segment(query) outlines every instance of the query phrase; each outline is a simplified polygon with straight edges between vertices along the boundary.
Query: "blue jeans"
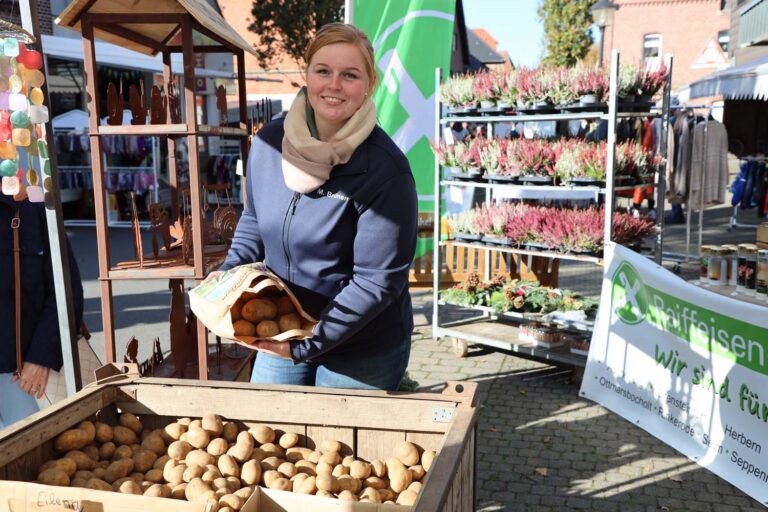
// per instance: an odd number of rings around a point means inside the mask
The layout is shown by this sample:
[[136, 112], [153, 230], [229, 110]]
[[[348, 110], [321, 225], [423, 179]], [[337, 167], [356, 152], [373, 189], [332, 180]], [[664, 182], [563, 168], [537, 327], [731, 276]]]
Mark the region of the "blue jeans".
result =
[[408, 363], [411, 346], [410, 335], [407, 340], [389, 352], [380, 356], [362, 359], [358, 356], [345, 357], [344, 355], [321, 362], [304, 362], [295, 364], [290, 360], [258, 352], [251, 378], [251, 383], [304, 385], [322, 387], [356, 389], [376, 389], [393, 391], [397, 390], [404, 376]]
[[16, 422], [21, 420], [34, 413], [39, 411], [39, 407], [35, 398], [27, 394], [19, 387], [18, 382], [11, 383], [12, 373], [2, 373], [0, 376], [0, 429], [7, 427]]

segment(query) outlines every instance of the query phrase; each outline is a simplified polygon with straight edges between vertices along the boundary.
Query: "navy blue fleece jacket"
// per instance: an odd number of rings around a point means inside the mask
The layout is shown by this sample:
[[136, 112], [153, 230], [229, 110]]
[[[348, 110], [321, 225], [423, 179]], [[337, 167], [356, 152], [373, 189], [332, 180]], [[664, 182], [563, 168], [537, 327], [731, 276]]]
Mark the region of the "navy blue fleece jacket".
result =
[[417, 230], [417, 199], [414, 180], [407, 159], [383, 130], [377, 127], [354, 152], [349, 162], [334, 168], [328, 181], [315, 192], [300, 194], [287, 188], [282, 175], [281, 148], [284, 131], [282, 119], [269, 123], [254, 138], [247, 165], [248, 200], [222, 271], [246, 263], [262, 261], [290, 287], [306, 311], [319, 320], [312, 339], [291, 342], [292, 359], [297, 362], [308, 360], [320, 361], [339, 356], [375, 356], [408, 341], [413, 328], [412, 309], [408, 287], [409, 268], [414, 256]]

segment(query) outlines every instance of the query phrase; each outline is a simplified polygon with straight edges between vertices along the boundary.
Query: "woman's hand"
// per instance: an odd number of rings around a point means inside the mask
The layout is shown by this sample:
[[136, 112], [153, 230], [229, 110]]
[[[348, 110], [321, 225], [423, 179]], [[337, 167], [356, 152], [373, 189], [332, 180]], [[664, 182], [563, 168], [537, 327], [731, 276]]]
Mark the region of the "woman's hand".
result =
[[207, 281], [216, 277], [224, 273], [223, 271], [213, 271], [209, 273], [202, 282], [207, 282]]
[[39, 400], [43, 396], [47, 385], [49, 373], [49, 368], [44, 366], [38, 365], [33, 363], [25, 362], [20, 376], [15, 374], [12, 378], [11, 382], [19, 381], [19, 387], [31, 396], [36, 396]]
[[290, 342], [280, 342], [258, 341], [253, 344], [259, 352], [263, 352], [275, 356], [290, 360], [291, 359], [290, 346]]

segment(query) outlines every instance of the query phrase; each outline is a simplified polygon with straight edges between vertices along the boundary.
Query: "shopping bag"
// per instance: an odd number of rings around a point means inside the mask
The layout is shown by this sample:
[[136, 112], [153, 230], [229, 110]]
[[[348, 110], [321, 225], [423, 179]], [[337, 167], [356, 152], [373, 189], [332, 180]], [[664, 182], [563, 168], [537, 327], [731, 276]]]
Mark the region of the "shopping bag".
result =
[[[82, 387], [95, 381], [95, 370], [104, 365], [93, 349], [89, 341], [90, 336], [84, 328], [85, 335], [80, 335], [77, 342]], [[63, 370], [59, 372], [50, 370], [47, 384], [45, 392], [42, 398], [37, 399], [38, 404], [41, 409], [45, 408], [67, 397], [67, 391], [65, 375]]]

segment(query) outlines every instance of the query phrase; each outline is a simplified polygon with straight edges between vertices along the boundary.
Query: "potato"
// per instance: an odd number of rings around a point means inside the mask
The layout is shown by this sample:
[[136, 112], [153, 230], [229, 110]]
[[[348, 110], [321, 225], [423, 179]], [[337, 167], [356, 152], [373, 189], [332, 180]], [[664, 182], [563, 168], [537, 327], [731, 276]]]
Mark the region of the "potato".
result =
[[84, 447], [80, 450], [87, 455], [87, 456], [95, 461], [99, 461], [99, 447], [95, 444], [91, 444]]
[[143, 496], [155, 497], [170, 498], [172, 493], [171, 488], [164, 484], [154, 483], [144, 492]]
[[87, 484], [87, 479], [82, 478], [78, 478], [74, 477], [71, 481], [69, 485], [71, 487], [85, 488]]
[[227, 494], [229, 491], [229, 484], [226, 478], [222, 477], [217, 478], [211, 482], [211, 489], [215, 491], [220, 491], [218, 490], [224, 489]]
[[371, 463], [372, 474], [377, 477], [382, 478], [386, 476], [386, 466], [384, 462], [378, 459], [373, 459]]
[[286, 477], [289, 478], [297, 474], [297, 470], [293, 463], [289, 462], [285, 462], [281, 464], [276, 470]]
[[141, 473], [137, 472], [133, 472], [128, 475], [128, 478], [130, 478], [134, 480], [137, 484], [139, 484], [144, 481], [145, 481], [145, 475]]
[[73, 480], [77, 478], [83, 479], [87, 480], [94, 477], [94, 473], [92, 471], [86, 470], [79, 470], [75, 472], [75, 473], [72, 477]]
[[344, 490], [338, 494], [337, 498], [342, 501], [358, 501], [358, 499], [356, 495], [350, 491], [346, 490]]
[[152, 468], [154, 469], [158, 469], [162, 470], [167, 462], [171, 458], [167, 455], [163, 455], [163, 456], [157, 458], [153, 464]]
[[379, 489], [383, 489], [387, 487], [387, 482], [381, 478], [374, 476], [370, 476], [363, 481], [363, 487], [368, 487], [379, 490]]
[[253, 486], [246, 486], [234, 492], [233, 494], [242, 498], [243, 498], [246, 502], [255, 491], [255, 487]]
[[382, 503], [390, 502], [394, 502], [394, 501], [396, 497], [394, 493], [389, 489], [378, 489], [377, 492], [379, 493]]
[[144, 439], [141, 443], [141, 447], [142, 449], [154, 452], [158, 456], [163, 456], [166, 452], [166, 445], [159, 433], [152, 433]]
[[423, 467], [424, 466], [419, 465], [415, 465], [408, 468], [409, 470], [412, 474], [412, 480], [416, 481], [420, 480], [425, 476], [426, 472]]
[[364, 488], [359, 495], [359, 499], [366, 499], [372, 502], [377, 503], [381, 503], [381, 498], [376, 489], [368, 487], [370, 488]]
[[178, 440], [183, 433], [187, 431], [187, 427], [179, 423], [172, 423], [166, 426], [165, 426], [163, 430], [167, 436], [174, 440]]
[[111, 459], [115, 453], [116, 447], [113, 442], [110, 441], [103, 444], [98, 448], [97, 459]]
[[186, 432], [186, 441], [194, 447], [199, 449], [206, 448], [209, 443], [211, 438], [209, 433], [205, 429], [192, 427]]
[[54, 448], [58, 451], [64, 453], [74, 450], [79, 450], [89, 444], [89, 433], [80, 429], [71, 429], [59, 434], [54, 443]]
[[242, 313], [243, 301], [238, 299], [232, 306], [230, 310], [231, 321], [234, 323], [242, 318]]
[[265, 425], [258, 425], [250, 428], [248, 431], [251, 434], [255, 441], [262, 445], [268, 443], [272, 443], [275, 438], [275, 433], [273, 429]]
[[113, 440], [116, 445], [131, 445], [136, 443], [138, 439], [137, 440], [136, 434], [133, 430], [127, 427], [118, 425], [113, 428]]
[[75, 474], [78, 469], [76, 462], [72, 459], [64, 457], [64, 458], [52, 460], [45, 463], [40, 466], [39, 471], [41, 473], [49, 469], [57, 469], [63, 471], [66, 475], [71, 478]]
[[185, 482], [176, 485], [172, 485], [171, 490], [171, 496], [173, 499], [184, 500], [186, 499], [185, 492], [186, 488], [188, 484]]
[[229, 443], [235, 442], [240, 431], [238, 425], [233, 422], [224, 422], [221, 437]]
[[307, 474], [311, 476], [317, 476], [316, 468], [316, 464], [306, 460], [296, 461], [295, 466], [298, 472]]
[[232, 493], [241, 488], [241, 482], [239, 478], [237, 477], [232, 476], [228, 476], [227, 478], [226, 476], [227, 486], [231, 493]]
[[134, 480], [128, 479], [122, 483], [115, 491], [125, 494], [141, 495], [142, 493], [140, 486]]
[[334, 494], [324, 490], [319, 490], [314, 494], [319, 497], [324, 497], [331, 498], [335, 499], [336, 497]]
[[240, 478], [243, 485], [257, 485], [261, 479], [262, 472], [262, 468], [259, 462], [254, 460], [249, 460], [244, 463], [241, 470]]
[[274, 456], [263, 459], [260, 463], [263, 471], [272, 470], [276, 470], [284, 462], [284, 460]]
[[349, 455], [348, 455], [344, 457], [343, 458], [341, 462], [344, 466], [349, 467], [351, 467], [351, 464], [356, 460], [353, 456]]
[[93, 478], [88, 480], [86, 484], [86, 488], [90, 489], [106, 491], [113, 491], [112, 486], [107, 482], [98, 478]]
[[402, 464], [406, 466], [412, 466], [418, 464], [420, 458], [418, 448], [414, 444], [407, 441], [402, 441], [395, 446], [395, 455]]
[[234, 476], [239, 478], [240, 474], [240, 468], [238, 464], [236, 459], [230, 455], [225, 454], [219, 457], [217, 464], [219, 470], [224, 477]]
[[187, 500], [193, 502], [198, 502], [206, 500], [213, 495], [213, 492], [208, 484], [199, 478], [195, 478], [186, 485], [184, 493]]
[[337, 464], [333, 469], [332, 471], [332, 475], [338, 478], [339, 476], [344, 475], [348, 475], [349, 473], [349, 468], [341, 464]]
[[337, 452], [326, 452], [320, 457], [319, 462], [324, 462], [328, 464], [332, 467], [342, 462], [341, 455]]
[[140, 449], [137, 453], [134, 454], [132, 458], [134, 463], [134, 470], [138, 472], [144, 473], [153, 468], [154, 463], [157, 459], [157, 454], [153, 451], [148, 450], [144, 449]]
[[318, 475], [323, 474], [332, 474], [334, 467], [327, 463], [320, 461], [316, 466], [315, 470]]
[[194, 419], [189, 423], [188, 428], [202, 428], [202, 420], [200, 419]]
[[208, 432], [211, 438], [212, 439], [220, 436], [223, 430], [223, 423], [220, 417], [212, 413], [207, 413], [202, 417], [201, 421], [201, 425], [204, 430]]
[[265, 458], [267, 458], [267, 454], [260, 448], [255, 447], [252, 452], [251, 457], [252, 460], [255, 460], [259, 462]]
[[223, 478], [218, 468], [214, 469], [206, 469], [201, 478], [204, 482], [210, 483], [219, 478]]
[[369, 477], [371, 473], [371, 465], [365, 462], [361, 461], [354, 461], [350, 467], [349, 474], [354, 478], [360, 479], [364, 479]]
[[268, 470], [263, 472], [262, 477], [262, 482], [266, 487], [271, 488], [271, 484], [276, 480], [283, 477], [280, 473], [275, 470]]
[[45, 485], [64, 486], [70, 486], [70, 478], [68, 474], [60, 469], [56, 468], [51, 468], [43, 471], [38, 475], [38, 482]]
[[158, 483], [163, 483], [163, 471], [160, 469], [152, 469], [147, 471], [144, 478], [148, 481]]
[[65, 454], [65, 457], [74, 461], [78, 470], [84, 469], [85, 470], [89, 470], [94, 468], [97, 462], [83, 452], [78, 450], [73, 450]]
[[254, 443], [253, 438], [249, 432], [240, 432], [237, 437], [236, 444], [227, 450], [227, 454], [231, 456], [240, 463], [242, 463], [251, 458], [254, 447]]
[[139, 434], [143, 431], [143, 426], [141, 422], [138, 417], [130, 413], [122, 413], [118, 419], [119, 425], [131, 429], [135, 434]]
[[175, 459], [169, 459], [163, 468], [163, 477], [167, 482], [174, 483], [180, 483], [184, 479], [182, 477], [183, 473], [186, 469], [187, 465]]
[[413, 491], [409, 490], [405, 490], [399, 494], [397, 498], [396, 503], [400, 505], [411, 506], [416, 502], [417, 497], [417, 493]]
[[277, 313], [277, 306], [271, 301], [264, 299], [252, 299], [244, 304], [241, 311], [242, 317], [246, 320], [256, 323], [266, 320], [270, 320], [275, 318]]
[[215, 457], [217, 457], [226, 453], [229, 446], [226, 440], [222, 438], [215, 438], [209, 443], [206, 449], [207, 452]]
[[285, 491], [292, 491], [292, 484], [289, 479], [283, 478], [278, 478], [273, 481], [269, 487], [271, 489]]
[[133, 471], [134, 465], [133, 459], [129, 458], [125, 458], [112, 462], [107, 469], [103, 479], [110, 484], [115, 481], [126, 476]]
[[263, 320], [256, 325], [256, 333], [257, 337], [263, 338], [267, 338], [272, 337], [277, 335], [281, 332], [278, 324], [271, 320]]
[[421, 460], [421, 466], [424, 468], [425, 472], [428, 472], [436, 456], [436, 452], [433, 450], [425, 450], [422, 455]]
[[260, 448], [265, 452], [268, 457], [275, 456], [281, 458], [285, 458], [285, 449], [278, 445], [273, 443], [264, 443]]
[[192, 421], [191, 418], [187, 417], [185, 417], [177, 419], [177, 423], [183, 426], [189, 427]]
[[320, 447], [321, 451], [325, 453], [328, 452], [340, 452], [342, 447], [340, 441], [330, 440], [325, 440], [321, 442]]
[[275, 300], [275, 304], [277, 309], [277, 315], [283, 315], [294, 312], [295, 308], [293, 303], [289, 296], [285, 295], [279, 297]]
[[329, 491], [335, 493], [339, 492], [339, 483], [337, 479], [331, 475], [327, 474], [323, 474], [321, 475], [317, 475], [316, 480], [316, 484], [318, 489]]
[[95, 422], [95, 440], [99, 443], [105, 443], [113, 440], [113, 430], [111, 426], [107, 424], [99, 422]]
[[114, 452], [112, 456], [112, 460], [117, 460], [125, 458], [133, 458], [133, 451], [131, 447], [126, 445], [122, 445], [117, 447]]
[[93, 422], [87, 420], [80, 422], [77, 426], [77, 428], [82, 430], [86, 432], [88, 436], [88, 444], [93, 443], [95, 439], [96, 430]]
[[193, 449], [192, 445], [185, 441], [178, 440], [173, 442], [167, 449], [167, 453], [170, 458], [178, 460], [184, 460], [187, 456]]
[[359, 492], [362, 487], [362, 484], [360, 480], [353, 478], [349, 475], [343, 475], [337, 478], [338, 486], [339, 490], [343, 491], [347, 490], [356, 494]]
[[296, 314], [292, 313], [288, 313], [283, 315], [278, 318], [278, 325], [281, 333], [293, 329], [301, 329], [301, 321], [300, 317]]
[[202, 467], [196, 465], [192, 465], [187, 467], [183, 473], [182, 476], [183, 481], [188, 482], [188, 484], [192, 480], [196, 478], [201, 478], [205, 471]]
[[233, 322], [233, 332], [235, 336], [240, 336], [257, 337], [257, 329], [255, 324], [243, 319]]
[[303, 494], [315, 494], [317, 491], [316, 481], [316, 477], [309, 476], [301, 480], [294, 481], [293, 492], [297, 492]]
[[235, 511], [239, 511], [242, 507], [245, 501], [245, 500], [238, 496], [234, 494], [228, 494], [219, 498], [218, 502], [220, 506], [228, 507]]
[[[93, 478], [97, 478], [99, 479], [103, 478], [106, 473], [106, 468], [100, 467], [96, 467], [93, 471]], [[109, 463], [109, 460], [105, 462]]]
[[420, 492], [423, 485], [421, 482], [415, 481], [410, 484], [406, 490], [409, 490], [414, 492], [417, 494]]
[[279, 442], [280, 446], [286, 449], [294, 447], [298, 443], [299, 439], [299, 435], [291, 432], [287, 432], [280, 437]]
[[198, 449], [189, 452], [183, 461], [188, 465], [197, 465], [203, 467], [207, 466], [209, 464], [213, 464], [216, 462], [216, 458], [208, 453], [204, 450]]
[[406, 469], [402, 469], [398, 467], [388, 466], [388, 471], [390, 483], [390, 487], [394, 492], [399, 493], [405, 491], [412, 481], [412, 473]]

